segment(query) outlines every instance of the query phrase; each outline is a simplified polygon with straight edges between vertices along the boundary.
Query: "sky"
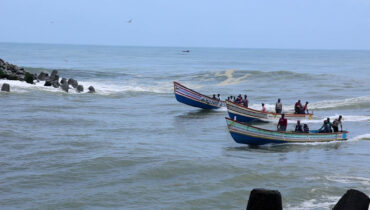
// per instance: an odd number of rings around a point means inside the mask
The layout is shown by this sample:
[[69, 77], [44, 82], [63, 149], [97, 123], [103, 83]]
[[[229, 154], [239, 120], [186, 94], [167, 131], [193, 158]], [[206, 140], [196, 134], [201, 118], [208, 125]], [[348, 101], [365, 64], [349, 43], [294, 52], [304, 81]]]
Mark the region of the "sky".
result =
[[370, 49], [370, 0], [222, 0], [93, 0], [1, 0], [0, 25], [0, 42], [41, 43], [103, 45], [154, 46], [209, 47], [250, 48], [307, 49]]

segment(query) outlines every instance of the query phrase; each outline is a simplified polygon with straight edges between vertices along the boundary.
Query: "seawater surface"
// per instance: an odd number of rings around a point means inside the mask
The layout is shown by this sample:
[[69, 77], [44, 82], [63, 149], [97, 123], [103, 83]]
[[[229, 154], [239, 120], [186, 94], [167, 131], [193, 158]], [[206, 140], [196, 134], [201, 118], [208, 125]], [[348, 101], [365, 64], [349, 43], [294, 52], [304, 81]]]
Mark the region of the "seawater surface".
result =
[[[79, 94], [72, 90], [68, 94], [40, 83], [32, 85], [17, 81], [0, 80], [0, 84], [7, 82], [11, 87], [11, 93], [0, 92], [1, 110], [0, 123], [0, 205], [2, 209], [20, 208], [49, 209], [69, 208], [176, 209], [241, 209], [246, 207], [250, 191], [254, 188], [276, 189], [282, 192], [284, 209], [327, 209], [332, 207], [350, 187], [370, 195], [370, 51], [234, 49], [212, 48], [190, 48], [190, 53], [182, 53], [183, 48], [90, 46], [26, 44], [15, 44], [1, 43], [0, 48], [0, 58], [23, 67], [27, 70], [36, 73], [46, 70], [57, 69], [62, 77], [77, 79], [86, 88], [85, 93]], [[178, 103], [173, 96], [173, 81], [177, 81], [202, 93], [209, 94], [220, 93], [223, 98], [230, 95], [247, 94], [252, 107], [260, 109], [262, 101], [272, 110], [277, 98], [281, 98], [286, 111], [291, 111], [296, 100], [309, 101], [309, 109], [315, 113], [314, 119], [307, 122], [312, 130], [318, 128], [326, 117], [334, 118], [341, 114], [344, 118], [344, 129], [349, 131], [349, 140], [345, 142], [274, 145], [251, 147], [235, 143], [227, 131], [225, 119], [226, 110], [204, 111]], [[87, 94], [86, 89], [91, 84], [97, 89], [97, 94]], [[271, 123], [262, 126], [273, 129], [276, 125]], [[294, 121], [289, 121], [288, 129], [293, 129]]]

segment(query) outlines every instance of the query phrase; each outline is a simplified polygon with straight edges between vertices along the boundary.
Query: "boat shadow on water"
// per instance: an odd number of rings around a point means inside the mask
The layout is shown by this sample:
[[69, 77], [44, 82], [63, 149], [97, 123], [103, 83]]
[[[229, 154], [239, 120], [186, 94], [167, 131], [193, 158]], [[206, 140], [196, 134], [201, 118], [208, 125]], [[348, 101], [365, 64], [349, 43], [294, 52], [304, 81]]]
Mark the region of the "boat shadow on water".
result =
[[226, 113], [218, 111], [213, 110], [209, 110], [201, 109], [202, 110], [198, 110], [190, 111], [186, 113], [175, 116], [176, 119], [183, 119], [181, 120], [188, 119], [205, 119], [206, 116], [223, 115]]

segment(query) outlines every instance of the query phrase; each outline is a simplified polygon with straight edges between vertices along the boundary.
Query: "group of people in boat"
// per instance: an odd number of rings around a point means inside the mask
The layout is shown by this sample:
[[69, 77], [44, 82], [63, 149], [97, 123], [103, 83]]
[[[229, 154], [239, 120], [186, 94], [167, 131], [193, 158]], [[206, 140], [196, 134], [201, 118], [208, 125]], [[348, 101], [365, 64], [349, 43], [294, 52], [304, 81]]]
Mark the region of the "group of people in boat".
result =
[[[298, 100], [295, 104], [294, 108], [295, 110], [294, 114], [305, 114], [307, 113], [308, 115], [308, 106], [309, 102], [307, 100], [304, 106], [301, 104], [301, 100]], [[282, 106], [283, 108], [281, 101], [281, 99], [279, 98], [275, 105], [275, 109], [276, 113], [281, 114], [282, 112]]]
[[249, 102], [247, 96], [248, 95], [244, 95], [244, 99], [243, 97], [240, 93], [237, 97], [233, 96], [230, 96], [226, 99], [228, 100], [238, 104], [240, 104], [246, 107], [248, 107]]
[[330, 120], [330, 118], [325, 119], [322, 126], [319, 130], [319, 133], [326, 133], [337, 132], [339, 131], [339, 127], [340, 125], [340, 130], [342, 133], [342, 117], [341, 115], [331, 123]]
[[[331, 123], [330, 120], [330, 118], [327, 118], [324, 122], [322, 126], [318, 131], [320, 133], [326, 133], [339, 132], [339, 125], [340, 127], [340, 132], [342, 132], [342, 117], [341, 115]], [[284, 131], [285, 133], [288, 123], [287, 119], [285, 118], [285, 114], [281, 114], [281, 117], [278, 122], [277, 126], [277, 130], [280, 131]], [[300, 133], [309, 133], [309, 128], [307, 124], [303, 124], [303, 128], [299, 120], [297, 120], [297, 123], [295, 127], [295, 132]]]
[[307, 100], [304, 106], [301, 104], [301, 100], [298, 100], [295, 104], [294, 109], [295, 107], [295, 114], [306, 114], [306, 110], [308, 113], [308, 111], [307, 107], [309, 102]]
[[220, 95], [221, 94], [213, 94], [213, 95], [212, 99], [221, 100]]

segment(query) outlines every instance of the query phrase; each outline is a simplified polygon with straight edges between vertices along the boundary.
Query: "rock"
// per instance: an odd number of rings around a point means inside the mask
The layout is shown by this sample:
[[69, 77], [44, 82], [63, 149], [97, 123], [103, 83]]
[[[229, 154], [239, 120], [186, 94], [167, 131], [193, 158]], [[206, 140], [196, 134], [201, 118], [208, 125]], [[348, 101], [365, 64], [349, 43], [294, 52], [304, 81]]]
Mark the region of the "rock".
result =
[[89, 93], [95, 93], [95, 90], [93, 86], [89, 86], [88, 91], [89, 89]]
[[12, 74], [8, 74], [6, 78], [9, 80], [17, 80], [20, 78], [16, 76], [17, 75]]
[[7, 76], [4, 71], [0, 69], [0, 79], [6, 78]]
[[57, 70], [53, 70], [49, 78], [51, 82], [52, 81], [53, 81], [57, 80], [58, 82], [59, 78], [58, 71]]
[[350, 189], [345, 193], [334, 207], [333, 210], [368, 210], [369, 208], [370, 199], [367, 195], [360, 191], [352, 189]]
[[54, 88], [59, 88], [60, 86], [59, 82], [57, 81], [52, 81], [51, 84]]
[[262, 209], [267, 210], [282, 210], [282, 201], [280, 192], [276, 190], [258, 189], [253, 189], [250, 194], [249, 200], [247, 206], [246, 210], [258, 210]]
[[62, 78], [60, 82], [61, 85], [66, 84], [68, 85], [67, 80], [66, 78]]
[[64, 83], [61, 82], [61, 86], [59, 87], [63, 88], [61, 89], [68, 93], [69, 87], [69, 86], [66, 82]]
[[78, 82], [72, 78], [71, 77], [68, 81], [68, 84], [72, 86], [73, 88], [77, 88], [78, 84]]
[[39, 79], [37, 80], [44, 81], [47, 79], [48, 79], [49, 75], [47, 72], [40, 72], [40, 73], [37, 78]]
[[76, 89], [78, 90], [76, 91], [80, 93], [81, 91], [82, 93], [84, 89], [82, 85], [78, 85]]
[[27, 83], [32, 84], [34, 84], [34, 82], [33, 82], [35, 78], [34, 79], [34, 75], [28, 72], [26, 72], [25, 75], [24, 79]]
[[51, 86], [52, 85], [50, 81], [48, 79], [46, 82], [45, 80], [44, 86]]
[[10, 85], [8, 83], [4, 83], [1, 88], [1, 92], [2, 91], [10, 92]]

